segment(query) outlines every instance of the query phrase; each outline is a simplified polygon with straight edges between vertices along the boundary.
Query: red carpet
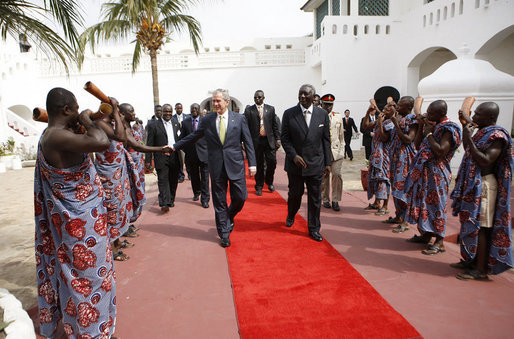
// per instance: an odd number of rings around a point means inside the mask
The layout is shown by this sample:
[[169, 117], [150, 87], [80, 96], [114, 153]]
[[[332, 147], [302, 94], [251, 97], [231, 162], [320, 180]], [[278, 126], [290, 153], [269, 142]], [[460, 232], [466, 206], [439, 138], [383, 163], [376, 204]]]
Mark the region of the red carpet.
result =
[[286, 201], [276, 192], [270, 194], [266, 189], [261, 197], [255, 196], [254, 181], [248, 179], [249, 197], [242, 211], [236, 218], [235, 230], [231, 236], [232, 245], [227, 251], [241, 337], [245, 338], [421, 338], [420, 334], [397, 312], [391, 307], [359, 273], [325, 240], [321, 244], [309, 238], [305, 219], [298, 214], [293, 228], [284, 227], [287, 211]]

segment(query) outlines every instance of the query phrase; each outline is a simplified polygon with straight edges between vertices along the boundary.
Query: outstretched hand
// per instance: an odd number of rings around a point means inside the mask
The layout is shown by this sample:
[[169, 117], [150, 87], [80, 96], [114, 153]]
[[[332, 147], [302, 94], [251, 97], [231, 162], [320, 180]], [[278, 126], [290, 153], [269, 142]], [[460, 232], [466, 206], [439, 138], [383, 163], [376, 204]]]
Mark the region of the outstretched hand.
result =
[[306, 168], [307, 166], [307, 165], [302, 157], [298, 155], [297, 155], [293, 158], [293, 162], [294, 162], [296, 166], [303, 168]]
[[165, 145], [164, 147], [163, 145], [161, 152], [167, 155], [171, 155], [174, 151], [174, 150], [171, 146], [167, 145]]

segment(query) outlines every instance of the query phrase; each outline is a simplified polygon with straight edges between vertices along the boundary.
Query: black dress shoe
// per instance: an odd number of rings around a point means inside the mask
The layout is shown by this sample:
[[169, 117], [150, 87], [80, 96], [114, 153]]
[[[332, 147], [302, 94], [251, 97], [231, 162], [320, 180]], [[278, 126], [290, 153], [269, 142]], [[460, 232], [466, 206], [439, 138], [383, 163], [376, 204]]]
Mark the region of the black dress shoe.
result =
[[229, 239], [227, 238], [225, 239], [221, 239], [220, 246], [225, 248], [231, 246], [231, 243]]
[[169, 207], [174, 207], [175, 206], [174, 202], [171, 202], [169, 205]]
[[184, 177], [182, 177], [178, 179], [178, 183], [180, 183], [184, 182]]
[[323, 239], [320, 233], [316, 231], [312, 231], [314, 232], [309, 232], [309, 236], [316, 241], [321, 242]]
[[198, 201], [199, 199], [199, 195], [198, 194], [194, 194], [193, 201]]
[[338, 202], [332, 202], [332, 209], [335, 211], [340, 211], [340, 208]]
[[275, 190], [274, 186], [272, 185], [268, 185], [268, 188], [270, 192], [274, 192]]
[[331, 206], [330, 202], [327, 201], [323, 203], [323, 207], [327, 208], [331, 208]]
[[291, 218], [287, 217], [286, 222], [286, 227], [292, 227], [294, 223], [294, 218]]
[[256, 195], [258, 196], [262, 196], [262, 189], [256, 189]]
[[207, 202], [202, 202], [202, 207], [205, 208], [209, 208], [209, 203]]

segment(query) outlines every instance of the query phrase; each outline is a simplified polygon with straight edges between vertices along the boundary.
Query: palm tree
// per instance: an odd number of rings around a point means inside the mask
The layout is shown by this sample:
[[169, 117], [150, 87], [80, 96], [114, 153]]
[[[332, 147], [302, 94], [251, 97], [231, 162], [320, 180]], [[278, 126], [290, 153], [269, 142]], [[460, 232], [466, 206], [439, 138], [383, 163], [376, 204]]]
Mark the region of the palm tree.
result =
[[[49, 0], [37, 1], [15, 0], [0, 0], [0, 33], [1, 39], [5, 41], [8, 34], [17, 40], [26, 39], [36, 45], [50, 58], [53, 54], [62, 63], [67, 73], [69, 70], [69, 61], [76, 61], [76, 56], [75, 50], [78, 46], [78, 41], [79, 35], [76, 28], [83, 25], [83, 19], [79, 5], [76, 0]], [[63, 30], [64, 34], [64, 38], [50, 28], [42, 22], [46, 19], [50, 19], [49, 16], [56, 20]]]
[[182, 14], [191, 5], [197, 4], [196, 0], [120, 0], [109, 2], [102, 5], [103, 21], [86, 29], [80, 38], [81, 53], [79, 61], [83, 63], [85, 45], [89, 44], [94, 52], [95, 43], [111, 40], [116, 41], [125, 39], [135, 34], [135, 45], [132, 64], [132, 72], [136, 71], [143, 50], [150, 55], [153, 86], [154, 104], [159, 105], [158, 71], [157, 66], [157, 55], [159, 50], [165, 43], [170, 34], [174, 32], [181, 32], [187, 29], [190, 40], [193, 45], [195, 52], [198, 52], [201, 39], [201, 31], [200, 24], [193, 16]]

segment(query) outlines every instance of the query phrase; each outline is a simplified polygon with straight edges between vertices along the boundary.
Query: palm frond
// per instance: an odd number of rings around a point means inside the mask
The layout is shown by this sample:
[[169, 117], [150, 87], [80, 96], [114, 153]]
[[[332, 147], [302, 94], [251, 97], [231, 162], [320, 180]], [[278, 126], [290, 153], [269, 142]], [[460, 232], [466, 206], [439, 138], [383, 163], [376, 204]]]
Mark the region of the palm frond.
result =
[[139, 64], [140, 60], [141, 53], [143, 49], [141, 45], [140, 41], [136, 40], [133, 56], [132, 65], [132, 73], [134, 74]]
[[180, 33], [186, 30], [189, 32], [189, 36], [190, 40], [194, 48], [196, 54], [199, 50], [199, 45], [201, 42], [201, 26], [198, 20], [193, 17], [189, 15], [179, 14], [174, 14], [176, 15], [169, 16], [163, 19], [161, 23], [168, 31], [175, 31]]
[[63, 29], [65, 36], [74, 48], [78, 45], [78, 41], [79, 35], [76, 26], [83, 27], [84, 20], [82, 14], [82, 9], [76, 0], [44, 0], [44, 5], [45, 9], [50, 8], [51, 15], [56, 19]]

